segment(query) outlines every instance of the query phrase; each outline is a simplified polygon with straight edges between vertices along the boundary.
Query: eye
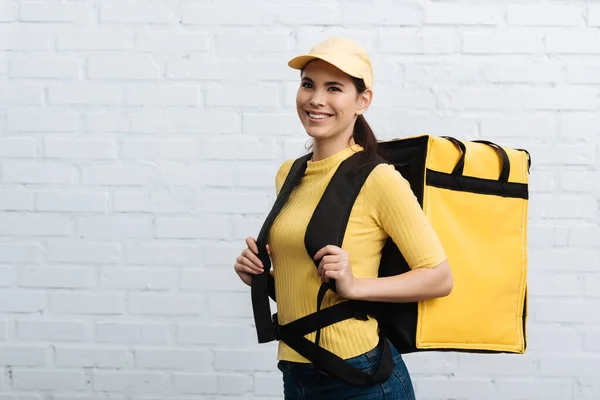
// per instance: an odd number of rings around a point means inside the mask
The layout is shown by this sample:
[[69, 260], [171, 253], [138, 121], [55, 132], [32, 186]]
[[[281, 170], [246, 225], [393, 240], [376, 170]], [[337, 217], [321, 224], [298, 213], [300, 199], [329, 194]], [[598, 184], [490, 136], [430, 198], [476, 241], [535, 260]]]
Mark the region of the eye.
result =
[[308, 82], [302, 82], [301, 85], [302, 88], [306, 88], [308, 89], [312, 88], [312, 84], [311, 84]]
[[341, 92], [341, 89], [339, 87], [335, 86], [332, 86], [328, 88], [333, 91], [337, 91]]

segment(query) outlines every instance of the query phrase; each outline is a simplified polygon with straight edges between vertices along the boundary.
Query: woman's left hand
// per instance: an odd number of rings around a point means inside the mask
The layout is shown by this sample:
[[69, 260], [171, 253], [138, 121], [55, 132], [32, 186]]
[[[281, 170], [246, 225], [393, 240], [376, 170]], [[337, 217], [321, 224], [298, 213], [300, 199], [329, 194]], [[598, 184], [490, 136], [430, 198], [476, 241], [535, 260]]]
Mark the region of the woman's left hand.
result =
[[334, 245], [328, 245], [319, 250], [314, 257], [315, 261], [321, 259], [318, 268], [318, 274], [323, 282], [329, 282], [330, 278], [336, 280], [336, 290], [339, 295], [346, 298], [352, 298], [354, 288], [356, 280], [352, 272], [348, 252]]

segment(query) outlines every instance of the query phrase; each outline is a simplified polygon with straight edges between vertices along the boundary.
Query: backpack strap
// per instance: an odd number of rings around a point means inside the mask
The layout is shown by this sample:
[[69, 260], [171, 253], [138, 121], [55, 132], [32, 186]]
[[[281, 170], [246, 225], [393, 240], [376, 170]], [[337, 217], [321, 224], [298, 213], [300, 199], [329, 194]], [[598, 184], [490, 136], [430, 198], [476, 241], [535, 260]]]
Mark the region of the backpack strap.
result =
[[269, 342], [275, 340], [275, 331], [272, 321], [271, 310], [269, 300], [269, 294], [275, 300], [274, 283], [273, 278], [270, 274], [271, 262], [266, 247], [268, 234], [275, 219], [287, 201], [293, 190], [297, 185], [303, 176], [307, 166], [307, 162], [312, 156], [312, 152], [295, 160], [274, 203], [274, 204], [263, 225], [257, 238], [258, 256], [265, 267], [263, 273], [253, 276], [251, 284], [251, 295], [255, 324], [259, 343]]

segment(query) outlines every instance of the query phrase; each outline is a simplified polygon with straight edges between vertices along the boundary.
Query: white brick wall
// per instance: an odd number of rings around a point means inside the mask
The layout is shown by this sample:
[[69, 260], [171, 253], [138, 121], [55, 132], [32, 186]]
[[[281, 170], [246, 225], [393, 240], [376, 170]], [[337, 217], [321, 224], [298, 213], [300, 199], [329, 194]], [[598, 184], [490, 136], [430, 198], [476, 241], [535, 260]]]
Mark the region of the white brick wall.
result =
[[281, 160], [302, 154], [307, 139], [295, 114], [294, 101], [299, 74], [286, 66], [287, 59], [331, 35], [348, 35], [369, 49], [375, 65], [375, 101], [367, 117], [381, 139], [428, 133], [487, 139], [532, 151], [530, 215], [530, 289], [529, 350], [524, 356], [435, 353], [406, 355], [420, 400], [600, 400], [600, 6], [591, 1], [479, 2], [420, 0], [232, 1], [155, 0], [139, 1], [82, 1], [0, 0], [0, 400], [146, 400], [281, 399], [281, 381], [275, 358], [275, 345], [257, 345], [248, 290], [233, 273], [232, 266], [248, 235], [256, 235], [274, 197], [273, 179]]

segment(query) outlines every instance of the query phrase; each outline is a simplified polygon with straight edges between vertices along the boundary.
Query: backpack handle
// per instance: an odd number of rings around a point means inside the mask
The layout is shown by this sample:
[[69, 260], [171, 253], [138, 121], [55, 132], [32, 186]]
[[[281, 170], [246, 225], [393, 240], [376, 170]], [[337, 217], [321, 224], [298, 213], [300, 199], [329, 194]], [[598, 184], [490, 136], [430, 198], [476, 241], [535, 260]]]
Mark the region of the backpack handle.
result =
[[[499, 154], [502, 162], [500, 175], [498, 181], [501, 183], [507, 183], [510, 173], [510, 161], [507, 153], [502, 147], [490, 141], [484, 140], [474, 140], [471, 142], [485, 144], [495, 148]], [[459, 176], [463, 176], [466, 151], [466, 147], [464, 143], [455, 138], [447, 136], [442, 136], [442, 137], [451, 141], [461, 150], [461, 155], [452, 172], [452, 175]]]

